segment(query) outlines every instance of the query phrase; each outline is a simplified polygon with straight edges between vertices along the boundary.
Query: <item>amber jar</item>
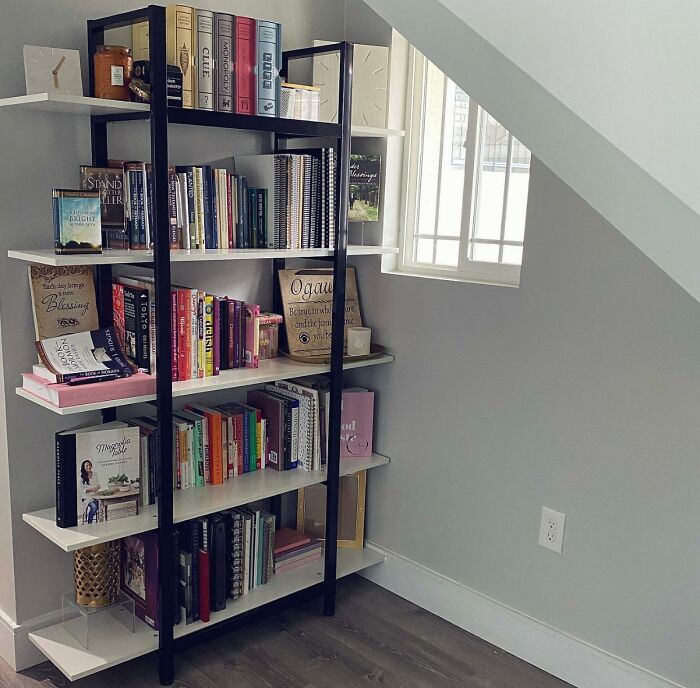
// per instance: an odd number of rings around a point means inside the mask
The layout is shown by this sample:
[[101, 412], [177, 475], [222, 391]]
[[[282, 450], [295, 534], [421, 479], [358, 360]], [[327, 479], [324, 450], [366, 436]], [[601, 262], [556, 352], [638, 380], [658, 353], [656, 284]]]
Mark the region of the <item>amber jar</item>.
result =
[[119, 46], [103, 45], [98, 47], [94, 57], [94, 96], [100, 98], [130, 101], [129, 83], [131, 78], [133, 61], [130, 48]]

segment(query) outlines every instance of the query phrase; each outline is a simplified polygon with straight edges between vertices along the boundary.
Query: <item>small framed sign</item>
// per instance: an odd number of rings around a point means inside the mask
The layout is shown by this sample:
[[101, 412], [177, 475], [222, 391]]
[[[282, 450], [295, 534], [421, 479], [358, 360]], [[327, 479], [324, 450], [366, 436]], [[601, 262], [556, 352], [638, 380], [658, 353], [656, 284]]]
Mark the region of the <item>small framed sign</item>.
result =
[[[354, 474], [340, 477], [338, 520], [338, 532], [337, 547], [362, 549], [364, 542], [366, 486], [366, 471], [360, 471]], [[320, 540], [325, 540], [326, 510], [326, 487], [322, 483], [297, 490], [297, 530]]]
[[[318, 357], [322, 359], [331, 353], [333, 290], [333, 271], [328, 269], [305, 269], [291, 270], [279, 270], [279, 280], [284, 312], [284, 321], [289, 352], [293, 356]], [[362, 322], [354, 268], [349, 267], [346, 274], [345, 315], [345, 337], [347, 337], [347, 327], [362, 327]]]

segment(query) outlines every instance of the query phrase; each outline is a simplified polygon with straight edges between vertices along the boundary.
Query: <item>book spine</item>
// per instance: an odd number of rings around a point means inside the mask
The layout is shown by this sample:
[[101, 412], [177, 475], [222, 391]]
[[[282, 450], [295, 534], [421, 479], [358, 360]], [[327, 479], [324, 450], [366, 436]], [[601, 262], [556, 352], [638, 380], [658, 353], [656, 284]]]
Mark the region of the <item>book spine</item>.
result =
[[127, 169], [129, 196], [129, 240], [131, 249], [145, 249], [145, 242], [142, 242], [141, 237], [139, 210], [139, 187], [138, 182], [140, 175], [139, 170]]
[[228, 369], [232, 369], [236, 367], [235, 356], [235, 339], [236, 335], [235, 320], [235, 306], [236, 302], [232, 300], [227, 301], [228, 316], [227, 320], [228, 324], [227, 345], [227, 351]]
[[194, 10], [184, 5], [169, 5], [166, 11], [166, 58], [168, 63], [179, 66], [183, 76], [183, 108], [191, 108], [195, 107], [195, 94], [196, 90], [195, 73], [193, 67], [195, 31]]
[[187, 203], [188, 213], [187, 221], [189, 232], [189, 238], [190, 248], [197, 248], [197, 213], [194, 188], [194, 173], [192, 168], [188, 168], [186, 172]]
[[205, 376], [210, 377], [214, 375], [214, 343], [215, 339], [214, 334], [214, 300], [212, 296], [206, 296], [204, 306], [204, 340]]
[[223, 112], [233, 112], [233, 27], [234, 19], [232, 15], [224, 13], [216, 13], [216, 110]]
[[201, 167], [196, 167], [193, 169], [196, 217], [195, 219], [196, 225], [196, 248], [205, 248], [205, 210], [203, 182], [203, 171]]
[[54, 237], [54, 241], [55, 251], [58, 253], [61, 249], [62, 245], [60, 215], [61, 215], [60, 204], [60, 199], [54, 190], [52, 200], [53, 221]]
[[237, 475], [241, 475], [245, 472], [244, 461], [244, 448], [243, 425], [243, 414], [237, 414], [234, 418], [234, 430], [236, 441], [236, 463], [237, 463], [235, 471]]
[[75, 436], [56, 434], [55, 439], [56, 500], [56, 525], [61, 528], [77, 526], [78, 519], [77, 492], [77, 471], [75, 449]]
[[279, 117], [279, 97], [280, 83], [279, 72], [281, 64], [281, 25], [275, 22], [257, 20], [257, 113], [264, 116]]
[[221, 338], [220, 334], [221, 302], [219, 296], [214, 296], [212, 303], [213, 310], [212, 319], [213, 359], [213, 375], [219, 375], [221, 366], [221, 348], [220, 344]]
[[197, 378], [203, 378], [206, 376], [205, 363], [205, 334], [204, 293], [198, 290], [197, 295]]
[[199, 620], [207, 623], [210, 619], [210, 567], [209, 552], [205, 550], [199, 549]]
[[189, 360], [188, 345], [189, 339], [187, 330], [189, 301], [189, 294], [186, 290], [178, 289], [177, 294], [178, 323], [177, 327], [178, 339], [177, 351], [178, 357], [178, 380], [183, 381], [189, 379], [188, 369], [189, 365]]
[[235, 16], [235, 90], [236, 114], [256, 114], [255, 91], [255, 54], [256, 50], [255, 31], [255, 20], [250, 18]]
[[227, 227], [228, 243], [228, 248], [232, 250], [235, 246], [235, 229], [233, 211], [232, 184], [232, 176], [228, 173], [226, 173], [226, 182], [227, 194], [226, 198], [227, 208], [227, 217], [228, 223]]
[[204, 235], [204, 248], [217, 248], [214, 233], [214, 224], [212, 200], [213, 198], [211, 186], [211, 169], [208, 165], [200, 168], [201, 173], [202, 195], [202, 223]]
[[177, 188], [178, 182], [176, 174], [172, 170], [169, 174], [168, 195], [169, 221], [170, 236], [169, 239], [170, 249], [178, 249], [180, 245], [180, 240], [178, 234], [178, 220], [177, 197]]
[[198, 310], [199, 304], [198, 291], [194, 289], [190, 291], [189, 326], [190, 348], [190, 379], [198, 379], [198, 373], [199, 347]]
[[213, 73], [214, 45], [214, 15], [212, 11], [196, 9], [196, 18], [197, 36], [196, 41], [197, 51], [196, 55], [197, 79], [197, 105], [198, 109], [212, 110], [214, 106], [214, 77]]
[[131, 356], [139, 371], [148, 373], [150, 368], [149, 325], [148, 294], [144, 291], [127, 288], [123, 288], [124, 301], [125, 335], [127, 343], [127, 353]]
[[171, 334], [171, 373], [172, 381], [177, 381], [179, 378], [179, 358], [178, 345], [179, 341], [178, 330], [178, 309], [177, 290], [171, 290], [170, 295]]
[[246, 324], [246, 302], [240, 302], [238, 326], [239, 327], [238, 342], [239, 349], [238, 352], [239, 367], [245, 367], [245, 354], [246, 332], [247, 331]]

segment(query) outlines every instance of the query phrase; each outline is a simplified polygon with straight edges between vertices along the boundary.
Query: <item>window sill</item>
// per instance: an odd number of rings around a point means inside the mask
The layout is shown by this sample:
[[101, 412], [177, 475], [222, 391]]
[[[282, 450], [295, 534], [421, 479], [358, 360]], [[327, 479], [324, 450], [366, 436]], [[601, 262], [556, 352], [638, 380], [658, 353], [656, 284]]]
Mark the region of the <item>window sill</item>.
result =
[[408, 268], [402, 269], [382, 270], [383, 274], [418, 278], [443, 281], [461, 283], [503, 287], [512, 288], [519, 288], [519, 278], [515, 281], [511, 281], [505, 278], [480, 277], [476, 275], [450, 275], [442, 273], [424, 272], [412, 270]]

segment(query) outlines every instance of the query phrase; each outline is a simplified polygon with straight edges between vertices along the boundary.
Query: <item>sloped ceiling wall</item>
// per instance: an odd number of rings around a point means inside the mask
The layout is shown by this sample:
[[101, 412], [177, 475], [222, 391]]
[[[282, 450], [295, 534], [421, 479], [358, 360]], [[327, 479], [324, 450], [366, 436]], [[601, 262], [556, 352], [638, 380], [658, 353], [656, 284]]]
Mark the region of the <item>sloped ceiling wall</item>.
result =
[[695, 298], [700, 300], [700, 186], [695, 168], [700, 149], [700, 42], [696, 40], [700, 27], [700, 6], [690, 0], [671, 4], [637, 0], [612, 3], [595, 0], [586, 3], [503, 0], [488, 2], [469, 0], [366, 0], [367, 4], [425, 54], [534, 151], [536, 155], [643, 252]]

